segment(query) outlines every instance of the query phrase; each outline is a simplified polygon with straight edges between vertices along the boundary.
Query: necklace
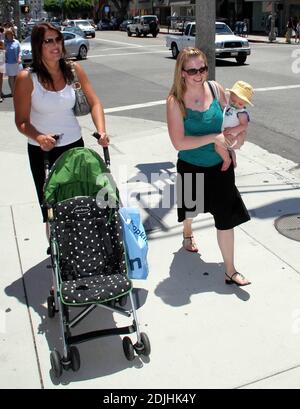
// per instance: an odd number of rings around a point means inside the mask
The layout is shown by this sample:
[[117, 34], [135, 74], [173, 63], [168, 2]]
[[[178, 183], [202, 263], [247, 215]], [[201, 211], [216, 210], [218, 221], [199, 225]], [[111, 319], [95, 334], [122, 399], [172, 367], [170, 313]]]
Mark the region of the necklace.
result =
[[200, 106], [201, 104], [201, 100], [197, 99], [195, 99], [194, 102], [197, 106]]

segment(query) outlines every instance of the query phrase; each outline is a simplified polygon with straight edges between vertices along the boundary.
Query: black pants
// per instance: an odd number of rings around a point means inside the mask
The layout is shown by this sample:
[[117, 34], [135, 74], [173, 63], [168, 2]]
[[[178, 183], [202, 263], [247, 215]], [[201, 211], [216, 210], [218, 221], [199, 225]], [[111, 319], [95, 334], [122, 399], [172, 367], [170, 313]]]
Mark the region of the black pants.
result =
[[[47, 211], [43, 207], [43, 189], [45, 181], [45, 165], [44, 167], [45, 152], [38, 146], [28, 144], [28, 152], [31, 170], [33, 177], [38, 197], [39, 202], [41, 207], [43, 218], [43, 222], [47, 222]], [[48, 153], [49, 165], [51, 167], [61, 154], [68, 150], [72, 148], [85, 146], [82, 138], [77, 141], [71, 144], [59, 147], [55, 147], [50, 151]]]

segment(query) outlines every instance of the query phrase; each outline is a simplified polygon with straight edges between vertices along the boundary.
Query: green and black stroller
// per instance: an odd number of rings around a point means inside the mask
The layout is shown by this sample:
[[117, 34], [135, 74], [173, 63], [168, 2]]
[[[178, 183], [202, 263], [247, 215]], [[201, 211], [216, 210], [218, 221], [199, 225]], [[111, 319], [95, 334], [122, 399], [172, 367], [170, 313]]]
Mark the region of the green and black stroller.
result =
[[[62, 154], [52, 167], [46, 179], [44, 190], [45, 205], [48, 209], [48, 219], [50, 227], [50, 243], [53, 272], [53, 287], [47, 300], [48, 316], [52, 319], [57, 313], [60, 321], [60, 328], [63, 350], [62, 355], [55, 348], [50, 355], [51, 367], [55, 377], [60, 377], [64, 369], [80, 370], [80, 357], [78, 349], [73, 345], [104, 336], [137, 333], [137, 342], [133, 344], [130, 337], [123, 337], [123, 349], [127, 360], [134, 360], [135, 354], [147, 356], [150, 354], [150, 343], [146, 333], [140, 332], [132, 294], [132, 283], [127, 274], [127, 266], [121, 224], [118, 211], [120, 203], [118, 192], [110, 173], [108, 150], [105, 150], [106, 164], [95, 151], [87, 148], [74, 148]], [[85, 317], [97, 307], [102, 307], [132, 319], [132, 323], [128, 327], [99, 329], [73, 336], [71, 330]], [[75, 306], [77, 315], [71, 319]]]

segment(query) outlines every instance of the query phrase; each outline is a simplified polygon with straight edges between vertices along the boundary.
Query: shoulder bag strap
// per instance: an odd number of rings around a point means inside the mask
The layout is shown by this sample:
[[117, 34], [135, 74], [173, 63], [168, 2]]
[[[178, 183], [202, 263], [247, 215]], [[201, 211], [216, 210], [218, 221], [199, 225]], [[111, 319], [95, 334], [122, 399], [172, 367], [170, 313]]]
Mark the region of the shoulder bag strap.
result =
[[219, 89], [215, 82], [216, 81], [207, 81], [208, 84], [211, 92], [213, 96], [214, 99], [217, 99], [218, 102], [220, 99], [220, 94]]

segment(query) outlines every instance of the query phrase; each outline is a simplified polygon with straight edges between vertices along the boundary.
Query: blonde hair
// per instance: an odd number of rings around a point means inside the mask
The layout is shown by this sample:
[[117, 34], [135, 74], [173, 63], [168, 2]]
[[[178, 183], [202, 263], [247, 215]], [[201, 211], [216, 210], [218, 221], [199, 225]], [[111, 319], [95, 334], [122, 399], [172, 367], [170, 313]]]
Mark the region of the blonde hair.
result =
[[180, 110], [184, 118], [186, 114], [185, 110], [185, 106], [183, 98], [186, 90], [185, 80], [182, 76], [182, 71], [185, 64], [189, 59], [197, 57], [201, 57], [203, 60], [205, 65], [207, 66], [207, 57], [202, 51], [197, 48], [189, 47], [182, 49], [178, 55], [175, 68], [173, 84], [170, 91], [169, 96], [175, 98], [175, 99], [179, 105]]

